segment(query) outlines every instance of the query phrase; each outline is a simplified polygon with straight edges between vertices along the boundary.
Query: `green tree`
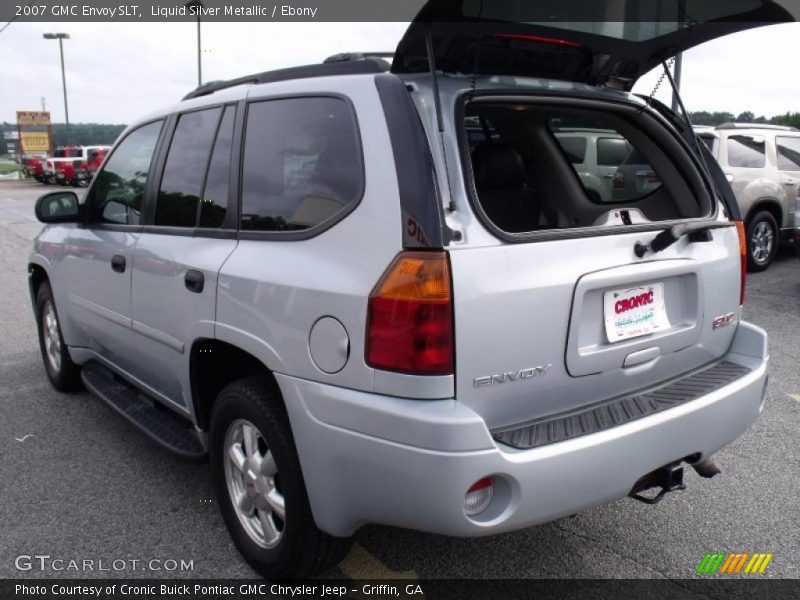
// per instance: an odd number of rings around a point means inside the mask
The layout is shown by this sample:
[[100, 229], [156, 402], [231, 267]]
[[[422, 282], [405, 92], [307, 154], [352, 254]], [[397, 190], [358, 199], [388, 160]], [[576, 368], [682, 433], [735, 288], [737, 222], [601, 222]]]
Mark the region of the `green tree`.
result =
[[84, 123], [70, 124], [68, 130], [65, 124], [60, 123], [52, 124], [53, 138], [55, 147], [69, 145], [112, 145], [119, 135], [124, 130], [125, 125], [104, 124], [92, 123]]
[[788, 112], [784, 114], [776, 116], [771, 119], [771, 123], [781, 125], [795, 127], [800, 129], [800, 112]]

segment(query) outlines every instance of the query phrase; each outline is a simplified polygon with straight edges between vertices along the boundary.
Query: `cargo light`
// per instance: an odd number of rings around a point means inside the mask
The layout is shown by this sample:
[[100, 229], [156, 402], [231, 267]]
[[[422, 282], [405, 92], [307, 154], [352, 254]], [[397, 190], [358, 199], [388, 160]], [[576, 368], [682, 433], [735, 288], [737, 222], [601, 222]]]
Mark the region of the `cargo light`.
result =
[[494, 34], [494, 37], [504, 39], [511, 39], [537, 42], [576, 48], [582, 47], [581, 44], [564, 39], [554, 38], [543, 36], [520, 34]]
[[467, 491], [464, 498], [464, 511], [469, 516], [474, 516], [484, 511], [488, 506], [492, 499], [494, 490], [493, 479], [490, 477], [484, 477], [473, 484]]
[[745, 298], [745, 290], [747, 267], [747, 247], [745, 227], [743, 221], [735, 221], [739, 240], [740, 260], [740, 293], [739, 302], [740, 306], [743, 306]]
[[448, 255], [443, 251], [404, 252], [396, 257], [370, 295], [368, 310], [365, 361], [370, 367], [416, 375], [449, 375], [454, 373], [454, 348], [452, 291]]

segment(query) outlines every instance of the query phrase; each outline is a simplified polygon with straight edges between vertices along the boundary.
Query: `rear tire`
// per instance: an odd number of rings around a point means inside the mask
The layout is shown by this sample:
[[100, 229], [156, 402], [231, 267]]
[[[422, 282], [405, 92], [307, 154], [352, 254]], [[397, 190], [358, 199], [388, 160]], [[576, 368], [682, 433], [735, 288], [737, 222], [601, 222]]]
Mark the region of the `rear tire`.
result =
[[276, 385], [266, 378], [252, 377], [229, 384], [219, 395], [212, 410], [209, 443], [212, 480], [220, 510], [237, 548], [248, 563], [265, 578], [278, 580], [309, 577], [337, 565], [350, 549], [350, 538], [335, 538], [318, 529], [313, 518], [287, 414]]
[[773, 215], [767, 211], [760, 211], [755, 214], [748, 224], [747, 231], [748, 270], [752, 272], [760, 272], [766, 270], [774, 259], [777, 252], [778, 242], [778, 225]]
[[70, 357], [67, 346], [64, 342], [59, 320], [51, 287], [48, 281], [44, 281], [39, 287], [36, 297], [36, 315], [40, 347], [45, 369], [52, 384], [57, 390], [64, 392], [76, 391], [81, 388], [80, 367], [74, 364]]

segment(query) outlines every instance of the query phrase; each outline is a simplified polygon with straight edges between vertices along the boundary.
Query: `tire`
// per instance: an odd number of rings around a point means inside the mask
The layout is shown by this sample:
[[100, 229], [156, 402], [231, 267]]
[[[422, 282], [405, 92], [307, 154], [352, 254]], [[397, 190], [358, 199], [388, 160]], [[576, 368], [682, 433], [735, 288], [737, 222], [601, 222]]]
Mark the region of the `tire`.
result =
[[62, 392], [72, 392], [81, 388], [80, 367], [74, 364], [69, 355], [68, 349], [64, 341], [52, 291], [49, 282], [45, 281], [39, 287], [36, 298], [36, 316], [40, 348], [45, 369], [52, 384], [56, 389]]
[[324, 571], [338, 564], [350, 549], [351, 539], [330, 536], [317, 528], [313, 518], [287, 414], [277, 386], [266, 378], [252, 377], [229, 384], [219, 395], [212, 410], [209, 441], [212, 482], [222, 515], [238, 550], [249, 564], [263, 577], [273, 580], [304, 578]]
[[759, 272], [766, 270], [775, 258], [778, 246], [778, 228], [776, 220], [769, 211], [761, 211], [756, 213], [748, 223], [747, 230], [747, 253], [748, 271]]

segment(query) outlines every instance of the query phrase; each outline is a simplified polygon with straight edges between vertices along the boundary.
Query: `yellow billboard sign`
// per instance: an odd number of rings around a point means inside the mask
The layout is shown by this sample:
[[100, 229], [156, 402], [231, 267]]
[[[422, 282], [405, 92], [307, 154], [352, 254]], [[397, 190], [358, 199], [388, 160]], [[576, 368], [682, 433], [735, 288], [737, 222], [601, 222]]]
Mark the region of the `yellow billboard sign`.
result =
[[39, 125], [50, 125], [50, 113], [47, 111], [17, 111], [17, 122], [18, 126]]
[[20, 132], [20, 139], [21, 149], [23, 153], [48, 152], [50, 149], [50, 138], [48, 132]]

